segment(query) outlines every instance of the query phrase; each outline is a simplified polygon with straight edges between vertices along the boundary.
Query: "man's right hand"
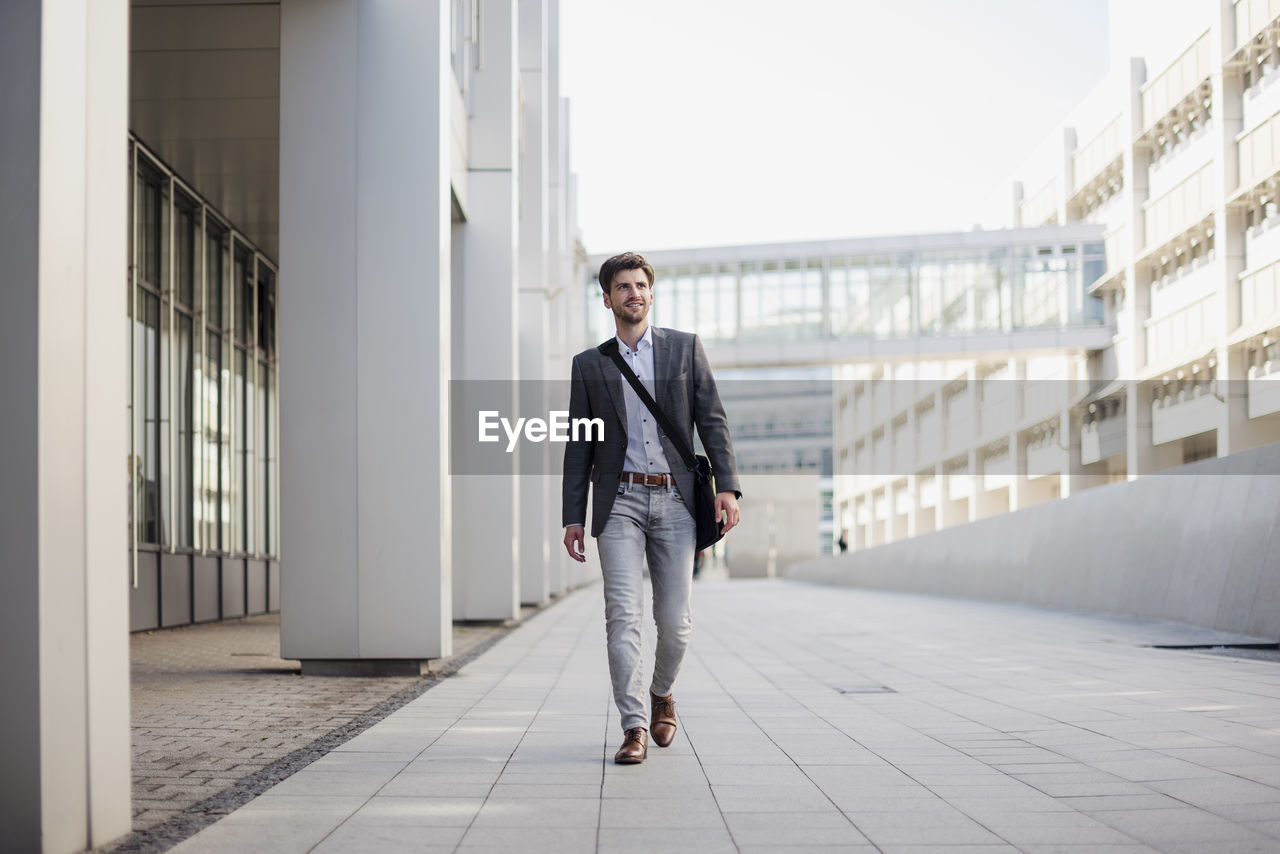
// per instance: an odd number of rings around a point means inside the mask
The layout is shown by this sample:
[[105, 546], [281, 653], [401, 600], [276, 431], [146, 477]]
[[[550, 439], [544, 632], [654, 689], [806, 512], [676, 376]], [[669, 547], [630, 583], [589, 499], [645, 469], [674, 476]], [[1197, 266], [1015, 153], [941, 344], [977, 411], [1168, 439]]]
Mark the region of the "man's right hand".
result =
[[566, 528], [563, 542], [571, 558], [579, 562], [585, 562], [585, 530], [583, 525], [571, 525]]

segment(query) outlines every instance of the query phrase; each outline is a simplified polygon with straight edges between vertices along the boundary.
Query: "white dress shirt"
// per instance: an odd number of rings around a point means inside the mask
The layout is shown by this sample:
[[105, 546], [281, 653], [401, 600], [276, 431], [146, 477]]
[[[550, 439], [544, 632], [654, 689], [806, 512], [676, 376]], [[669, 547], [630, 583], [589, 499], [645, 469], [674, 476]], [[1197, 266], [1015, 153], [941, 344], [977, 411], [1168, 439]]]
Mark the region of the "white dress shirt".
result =
[[[621, 377], [627, 417], [627, 434], [628, 438], [623, 470], [645, 474], [666, 474], [671, 471], [659, 439], [659, 427], [653, 416], [625, 377]], [[643, 385], [656, 400], [655, 384], [654, 351], [652, 340], [652, 327], [648, 326], [633, 351], [621, 338], [617, 338], [619, 352]]]

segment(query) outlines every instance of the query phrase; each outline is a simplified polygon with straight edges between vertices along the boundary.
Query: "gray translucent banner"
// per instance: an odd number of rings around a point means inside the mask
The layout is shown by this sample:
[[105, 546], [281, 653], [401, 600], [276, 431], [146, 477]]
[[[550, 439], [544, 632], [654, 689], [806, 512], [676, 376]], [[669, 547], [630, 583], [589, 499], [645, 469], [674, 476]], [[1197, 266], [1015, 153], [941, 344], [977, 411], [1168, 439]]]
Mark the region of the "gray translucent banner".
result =
[[[1066, 472], [1093, 473], [1123, 471], [1130, 446], [1152, 456], [1143, 466], [1167, 474], [1191, 473], [1180, 466], [1217, 455], [1217, 432], [1225, 427], [1259, 445], [1280, 440], [1280, 379], [1224, 381], [1194, 376], [1150, 381], [1094, 383], [1056, 379], [898, 380], [731, 379], [717, 383], [740, 473], [896, 476], [921, 475], [1016, 475], [1030, 477]], [[625, 442], [625, 394], [620, 380], [587, 382], [582, 389], [591, 404], [578, 422], [570, 417], [570, 381], [451, 381], [449, 469], [452, 475], [560, 475], [566, 446], [573, 441]], [[684, 378], [655, 384], [655, 397], [666, 408], [681, 397], [693, 400], [693, 390]]]

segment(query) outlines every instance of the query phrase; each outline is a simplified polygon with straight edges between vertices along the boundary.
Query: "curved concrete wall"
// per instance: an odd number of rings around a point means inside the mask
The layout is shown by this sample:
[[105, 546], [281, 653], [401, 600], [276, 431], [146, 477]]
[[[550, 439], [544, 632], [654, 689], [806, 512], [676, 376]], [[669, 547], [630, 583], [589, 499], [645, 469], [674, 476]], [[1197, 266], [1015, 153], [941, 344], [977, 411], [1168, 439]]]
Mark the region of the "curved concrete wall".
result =
[[1202, 461], [1165, 473], [1089, 490], [1058, 500], [863, 551], [796, 564], [785, 575], [802, 580], [1166, 619], [1266, 638], [1280, 637], [1280, 442], [1221, 458]]

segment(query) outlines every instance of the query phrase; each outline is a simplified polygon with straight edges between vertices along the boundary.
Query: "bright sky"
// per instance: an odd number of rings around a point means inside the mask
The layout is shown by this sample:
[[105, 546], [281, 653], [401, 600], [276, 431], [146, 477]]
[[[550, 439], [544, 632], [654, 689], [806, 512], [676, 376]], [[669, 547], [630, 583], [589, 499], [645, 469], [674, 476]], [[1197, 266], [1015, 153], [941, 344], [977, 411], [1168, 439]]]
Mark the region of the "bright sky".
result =
[[1108, 64], [1108, 8], [1104, 0], [561, 0], [562, 93], [571, 98], [572, 168], [579, 174], [579, 224], [589, 253], [969, 229], [1022, 162], [1106, 73]]

